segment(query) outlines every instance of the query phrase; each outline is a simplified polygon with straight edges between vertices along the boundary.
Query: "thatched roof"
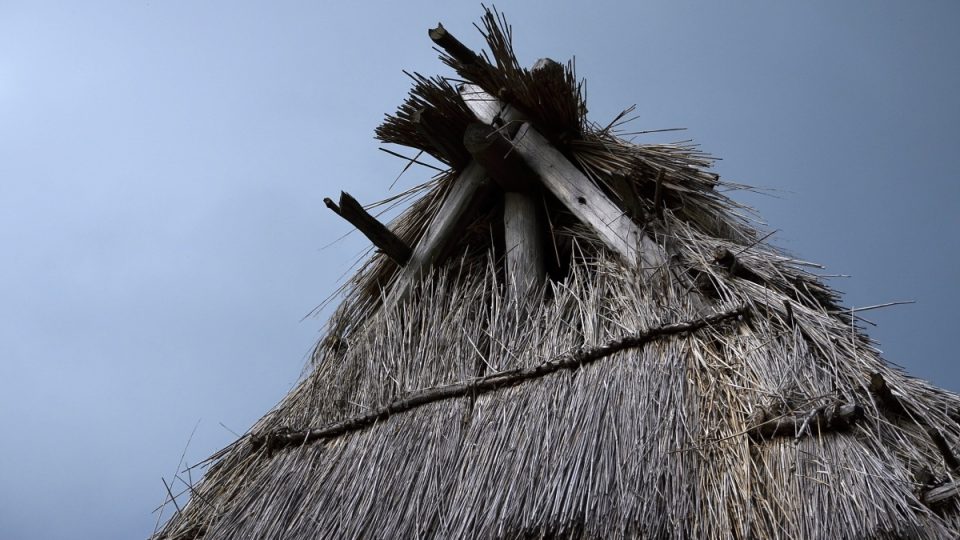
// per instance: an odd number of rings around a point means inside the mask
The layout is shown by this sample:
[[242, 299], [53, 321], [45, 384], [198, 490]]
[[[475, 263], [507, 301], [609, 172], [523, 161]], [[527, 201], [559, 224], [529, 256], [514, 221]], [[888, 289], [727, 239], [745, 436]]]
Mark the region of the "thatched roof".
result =
[[[376, 132], [382, 140], [429, 152], [450, 168], [414, 194], [420, 197], [389, 228], [414, 254], [373, 254], [346, 287], [345, 297], [313, 355], [309, 371], [295, 389], [244, 436], [212, 458], [206, 476], [156, 538], [553, 538], [960, 538], [956, 446], [960, 438], [960, 397], [907, 375], [884, 361], [858, 324], [858, 319], [816, 275], [816, 267], [773, 248], [741, 207], [723, 194], [728, 185], [708, 170], [713, 160], [690, 144], [633, 144], [617, 136], [617, 127], [590, 123], [573, 67], [544, 62], [533, 71], [518, 66], [505, 22], [489, 10], [482, 21], [491, 56], [476, 56], [438, 28], [433, 35], [461, 81], [415, 75], [410, 97]], [[506, 112], [507, 103], [572, 168], [581, 187], [616, 205], [635, 244], [625, 246], [588, 220], [561, 193], [541, 186], [525, 190], [544, 220], [545, 278], [521, 296], [505, 268], [503, 189], [477, 189], [452, 241], [432, 256], [408, 291], [396, 290], [432, 233], [431, 225], [478, 158], [461, 141], [478, 114], [458, 83], [468, 82], [498, 108], [492, 124], [543, 181], [551, 172], [536, 167]]]

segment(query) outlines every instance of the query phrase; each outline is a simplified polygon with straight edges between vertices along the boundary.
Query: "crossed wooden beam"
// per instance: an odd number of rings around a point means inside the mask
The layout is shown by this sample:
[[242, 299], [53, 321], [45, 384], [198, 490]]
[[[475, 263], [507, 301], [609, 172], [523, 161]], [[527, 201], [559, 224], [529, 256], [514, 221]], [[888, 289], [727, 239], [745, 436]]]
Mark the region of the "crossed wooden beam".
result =
[[[473, 159], [452, 182], [451, 188], [417, 244], [411, 248], [369, 214], [348, 194], [342, 192], [340, 206], [325, 198], [326, 205], [359, 228], [378, 248], [402, 266], [386, 297], [387, 306], [402, 301], [449, 247], [454, 243], [473, 204], [484, 190], [498, 185], [504, 195], [504, 221], [506, 256], [506, 272], [512, 293], [518, 298], [528, 297], [545, 279], [544, 252], [537, 215], [536, 192], [541, 186], [549, 191], [576, 217], [594, 231], [605, 245], [648, 278], [665, 267], [667, 260], [663, 248], [642, 231], [629, 215], [614, 202], [540, 133], [523, 113], [509, 103], [504, 103], [474, 84], [462, 84], [459, 88], [460, 97], [478, 121], [466, 130], [463, 143]], [[429, 33], [435, 42], [453, 55], [469, 57], [467, 49], [440, 26]], [[537, 62], [532, 70], [547, 68], [557, 63], [545, 58]]]

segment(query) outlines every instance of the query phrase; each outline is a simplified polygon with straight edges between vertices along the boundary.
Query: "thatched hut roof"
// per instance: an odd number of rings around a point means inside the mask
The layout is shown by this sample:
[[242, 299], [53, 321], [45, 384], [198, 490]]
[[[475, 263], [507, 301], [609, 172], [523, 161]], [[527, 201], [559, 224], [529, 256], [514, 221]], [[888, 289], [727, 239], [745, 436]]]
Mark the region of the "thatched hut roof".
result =
[[[728, 184], [709, 171], [712, 159], [690, 144], [632, 144], [611, 126], [590, 123], [573, 66], [541, 61], [535, 69], [520, 68], [511, 49], [509, 26], [493, 11], [483, 19], [490, 54], [477, 57], [440, 27], [430, 33], [461, 80], [415, 76], [411, 95], [377, 132], [381, 140], [424, 150], [449, 166], [389, 228], [380, 228], [348, 197], [330, 205], [381, 245], [351, 281], [302, 382], [244, 436], [212, 458], [204, 480], [193, 488], [191, 499], [155, 537], [159, 539], [480, 537], [487, 538], [955, 538], [960, 536], [959, 474], [960, 397], [909, 376], [884, 361], [858, 324], [858, 319], [814, 273], [817, 267], [782, 253], [749, 221], [747, 211], [723, 194]], [[510, 200], [527, 201], [540, 251], [510, 245]], [[518, 280], [519, 252], [537, 254], [530, 280]], [[464, 135], [477, 130], [478, 119], [493, 126], [479, 145]], [[483, 155], [489, 141], [508, 145], [505, 155]], [[443, 234], [437, 232], [455, 198], [462, 198]], [[617, 210], [596, 221], [605, 204]]]

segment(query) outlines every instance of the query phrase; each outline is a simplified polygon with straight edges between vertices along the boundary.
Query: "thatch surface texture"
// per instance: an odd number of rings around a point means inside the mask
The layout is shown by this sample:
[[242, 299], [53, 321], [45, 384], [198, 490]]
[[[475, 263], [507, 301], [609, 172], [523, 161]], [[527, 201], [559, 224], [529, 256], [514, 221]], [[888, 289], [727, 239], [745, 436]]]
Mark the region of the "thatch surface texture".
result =
[[[513, 298], [503, 276], [503, 247], [497, 245], [498, 209], [495, 196], [480, 202], [459, 243], [403, 303], [383, 304], [398, 265], [379, 254], [373, 255], [345, 288], [345, 296], [299, 385], [243, 437], [216, 455], [189, 502], [157, 533], [156, 539], [324, 538], [960, 538], [957, 498], [924, 499], [932, 488], [952, 482], [957, 471], [953, 450], [960, 439], [960, 397], [905, 374], [886, 362], [811, 266], [773, 248], [747, 218], [748, 212], [721, 193], [727, 185], [709, 170], [711, 159], [691, 144], [636, 145], [617, 137], [614, 127], [588, 123], [572, 65], [540, 76], [517, 66], [504, 20], [488, 10], [483, 25], [493, 56], [467, 64], [449, 56], [443, 58], [459, 75], [523, 109], [560, 150], [640, 224], [667, 256], [653, 274], [623, 261], [549, 196], [542, 197], [549, 220], [550, 278], [531, 298]], [[384, 140], [428, 151], [452, 168], [432, 181], [391, 228], [413, 246], [468, 160], [458, 143], [471, 117], [449, 81], [416, 76], [410, 99], [377, 132]], [[434, 119], [429, 130], [415, 129], [413, 112], [429, 105]]]

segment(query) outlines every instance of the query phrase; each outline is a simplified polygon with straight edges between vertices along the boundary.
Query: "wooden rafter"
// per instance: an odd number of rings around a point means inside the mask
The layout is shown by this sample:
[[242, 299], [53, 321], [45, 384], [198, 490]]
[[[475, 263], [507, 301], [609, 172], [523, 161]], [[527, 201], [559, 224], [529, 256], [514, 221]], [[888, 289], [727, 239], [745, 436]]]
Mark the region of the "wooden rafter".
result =
[[[518, 131], [512, 142], [515, 150], [538, 176], [543, 185], [549, 190], [579, 219], [593, 229], [604, 243], [623, 258], [629, 264], [639, 266], [645, 275], [650, 276], [659, 269], [665, 267], [667, 259], [663, 248], [642, 232], [635, 222], [598, 187], [529, 124], [525, 123]], [[461, 92], [468, 107], [481, 120], [490, 122], [515, 109], [504, 104], [475, 85], [463, 85]]]

